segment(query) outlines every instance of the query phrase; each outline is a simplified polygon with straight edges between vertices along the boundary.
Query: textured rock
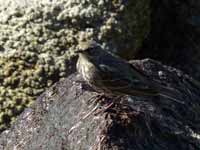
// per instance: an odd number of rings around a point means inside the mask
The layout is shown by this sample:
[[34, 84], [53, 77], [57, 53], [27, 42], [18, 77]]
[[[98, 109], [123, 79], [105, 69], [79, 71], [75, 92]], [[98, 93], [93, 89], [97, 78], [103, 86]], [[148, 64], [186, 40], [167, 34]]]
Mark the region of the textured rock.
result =
[[135, 1], [117, 0], [108, 1], [102, 0], [35, 0], [25, 1], [27, 0], [0, 0], [0, 56], [0, 131], [8, 127], [15, 118], [24, 108], [29, 106], [36, 98], [40, 94], [47, 88], [60, 79], [68, 76], [74, 69], [74, 58], [75, 60], [74, 50], [77, 50], [79, 41], [90, 39], [94, 39], [100, 43], [106, 48], [111, 50], [125, 57], [132, 57], [133, 55], [141, 45], [144, 38], [149, 31], [150, 17], [149, 4], [149, 0], [133, 0]]
[[167, 0], [162, 1], [156, 0], [152, 0], [151, 3], [151, 30], [149, 35], [146, 41], [144, 42], [142, 50], [141, 50], [138, 58], [152, 58], [160, 61], [185, 71], [186, 72], [199, 80], [200, 80], [200, 41], [199, 43], [200, 37], [200, 24], [199, 20], [200, 16], [200, 2], [197, 0], [173, 0], [175, 1]]
[[81, 79], [78, 75], [74, 74], [63, 80], [57, 83], [39, 97], [36, 103], [30, 108], [25, 110], [18, 118], [14, 126], [8, 130], [4, 131], [0, 137], [0, 148], [11, 150], [13, 149], [26, 150], [40, 149], [57, 150], [65, 149], [72, 150], [104, 149], [108, 150], [144, 150], [148, 149], [161, 150], [166, 150], [170, 149], [177, 150], [192, 150], [200, 148], [200, 135], [198, 134], [200, 130], [199, 126], [200, 122], [199, 117], [200, 95], [199, 91], [200, 87], [199, 83], [175, 68], [168, 67], [151, 60], [145, 60], [141, 61], [136, 61], [132, 62], [137, 68], [141, 70], [156, 82], [160, 82], [164, 85], [174, 88], [180, 92], [179, 98], [186, 104], [181, 105], [166, 98], [160, 97], [122, 97], [122, 104], [117, 103], [106, 111], [95, 115], [93, 113], [84, 119], [82, 118], [97, 106], [102, 105], [103, 108], [113, 99], [108, 99], [104, 102], [100, 101], [96, 103], [91, 101], [91, 97], [97, 95], [91, 91], [84, 83], [80, 82]]

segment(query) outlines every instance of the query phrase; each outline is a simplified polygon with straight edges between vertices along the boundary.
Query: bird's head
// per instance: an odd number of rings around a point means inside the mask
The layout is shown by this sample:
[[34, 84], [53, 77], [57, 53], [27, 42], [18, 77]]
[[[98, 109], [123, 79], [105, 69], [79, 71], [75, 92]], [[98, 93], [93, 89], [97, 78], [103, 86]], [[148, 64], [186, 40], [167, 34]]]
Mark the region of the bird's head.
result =
[[79, 45], [79, 51], [78, 49], [75, 53], [86, 56], [87, 57], [95, 57], [101, 55], [101, 50], [102, 52], [101, 45], [94, 41], [88, 41], [86, 42], [81, 42]]

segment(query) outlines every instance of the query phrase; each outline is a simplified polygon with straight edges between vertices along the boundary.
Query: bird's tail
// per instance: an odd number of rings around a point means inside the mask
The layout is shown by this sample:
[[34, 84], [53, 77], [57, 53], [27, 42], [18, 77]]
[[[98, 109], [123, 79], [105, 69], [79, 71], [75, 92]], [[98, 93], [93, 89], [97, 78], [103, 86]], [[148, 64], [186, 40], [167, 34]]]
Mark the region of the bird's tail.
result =
[[170, 100], [181, 104], [185, 104], [182, 97], [182, 93], [176, 89], [175, 88], [165, 87], [161, 85], [159, 85], [155, 87], [159, 90], [159, 95], [162, 97], [168, 98]]
[[[170, 100], [180, 104], [185, 104], [182, 99], [181, 97], [181, 93], [178, 91], [177, 90], [165, 87], [159, 86], [159, 89], [158, 87], [154, 89], [155, 88], [144, 90], [145, 89], [139, 90], [133, 90], [131, 91], [135, 94], [132, 95], [137, 95], [137, 93], [140, 97], [141, 95], [144, 96], [159, 96], [164, 97]], [[158, 90], [155, 90], [156, 89]]]
[[157, 90], [157, 95], [170, 99], [172, 101], [182, 104], [184, 104], [181, 92], [173, 88], [168, 87], [164, 86], [159, 83], [155, 82], [157, 81], [152, 81], [142, 72], [136, 68], [135, 67], [131, 65], [131, 68], [132, 66], [134, 71], [134, 75], [135, 75], [142, 81], [148, 85], [150, 89], [155, 89], [151, 92], [149, 92], [149, 90], [145, 93], [151, 94], [155, 94]]
[[159, 93], [160, 96], [165, 97], [173, 101], [181, 104], [186, 104], [184, 102], [176, 98], [171, 96], [168, 94]]

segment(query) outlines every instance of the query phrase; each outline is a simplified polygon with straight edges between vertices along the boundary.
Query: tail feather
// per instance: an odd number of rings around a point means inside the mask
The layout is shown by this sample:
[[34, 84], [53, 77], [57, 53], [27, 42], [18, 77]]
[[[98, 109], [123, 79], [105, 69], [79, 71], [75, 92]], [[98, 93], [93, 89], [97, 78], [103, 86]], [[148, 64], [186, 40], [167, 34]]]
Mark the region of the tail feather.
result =
[[165, 87], [161, 85], [157, 85], [159, 86], [155, 86], [159, 89], [159, 92], [160, 90], [159, 95], [167, 98], [173, 101], [181, 104], [185, 104], [185, 102], [183, 102], [182, 97], [182, 93], [176, 89], [169, 87]]
[[[173, 101], [181, 104], [185, 104], [181, 99], [183, 98], [177, 98], [181, 96], [181, 93], [175, 89], [174, 88], [166, 87], [155, 81], [151, 81], [148, 77], [147, 75], [146, 75], [142, 72], [133, 66], [132, 66], [134, 71], [134, 75], [138, 75], [136, 76], [142, 81], [148, 85], [149, 85], [150, 88], [153, 89], [159, 93], [156, 95], [159, 95], [167, 98]], [[199, 82], [199, 86], [200, 88], [200, 84]]]
[[165, 94], [159, 93], [159, 95], [167, 98], [173, 101], [181, 104], [186, 104], [184, 102], [176, 98], [174, 98], [171, 96]]

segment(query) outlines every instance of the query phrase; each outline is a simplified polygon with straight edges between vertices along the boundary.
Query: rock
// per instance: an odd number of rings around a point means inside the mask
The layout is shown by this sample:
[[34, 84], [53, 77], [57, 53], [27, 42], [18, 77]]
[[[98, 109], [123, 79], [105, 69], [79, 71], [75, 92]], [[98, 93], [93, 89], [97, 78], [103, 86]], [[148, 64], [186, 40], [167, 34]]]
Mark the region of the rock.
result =
[[31, 108], [27, 108], [17, 119], [16, 123], [9, 129], [4, 131], [0, 136], [0, 149], [13, 150], [11, 149], [28, 150], [38, 149], [59, 150], [63, 149], [76, 150], [102, 149], [109, 150], [125, 150], [132, 149], [143, 150], [150, 149], [159, 150], [163, 149], [184, 150], [192, 150], [200, 148], [200, 137], [199, 133], [200, 129], [199, 125], [200, 121], [199, 117], [200, 113], [200, 84], [187, 75], [174, 68], [163, 65], [153, 60], [147, 59], [140, 61], [132, 61], [132, 64], [149, 76], [152, 80], [180, 91], [179, 99], [186, 104], [180, 104], [163, 97], [134, 97], [124, 96], [121, 101], [123, 104], [117, 103], [107, 110], [97, 113], [101, 107], [104, 108], [114, 99], [106, 98], [96, 102], [90, 98], [96, 95], [87, 85], [82, 82], [80, 76], [75, 73], [55, 84], [38, 98], [36, 102]]
[[[91, 39], [98, 41], [105, 49], [110, 50], [115, 53], [126, 59], [141, 58], [153, 58], [180, 69], [200, 80], [200, 68], [199, 60], [200, 56], [199, 49], [199, 17], [200, 15], [199, 10], [200, 4], [198, 0], [186, 0], [182, 1], [178, 0], [173, 1], [169, 0], [160, 1], [154, 0], [86, 0], [59, 0], [61, 1], [53, 0], [0, 0], [0, 67], [0, 97], [0, 132], [7, 128], [14, 122], [15, 118], [24, 108], [28, 107], [35, 101], [36, 97], [49, 87], [60, 79], [66, 77], [74, 71], [73, 65], [75, 57], [74, 50], [77, 50], [77, 46], [80, 41]], [[14, 105], [18, 102], [18, 106]]]
[[[39, 0], [0, 0], [0, 68], [0, 111], [2, 115], [0, 115], [0, 132], [9, 127], [14, 121], [16, 116], [25, 108], [29, 107], [43, 91], [61, 79], [66, 77], [74, 71], [74, 64], [76, 57], [74, 53], [78, 48], [77, 44], [81, 41], [93, 39], [100, 43], [107, 50], [111, 50], [126, 58], [133, 58], [133, 56], [141, 45], [144, 39], [149, 32], [150, 17], [149, 0], [116, 0], [107, 1], [103, 0]], [[17, 107], [15, 104], [19, 98], [22, 102], [17, 104], [22, 108], [15, 114]], [[7, 112], [11, 112], [8, 116]]]
[[200, 80], [200, 61], [199, 63], [200, 57], [200, 26], [199, 22], [200, 14], [200, 2], [197, 0], [183, 0], [185, 1], [177, 0], [172, 1], [170, 0], [166, 0], [162, 1], [152, 0], [151, 3], [151, 26], [150, 33], [143, 45], [143, 48], [139, 51], [137, 58], [141, 59], [142, 58], [150, 58], [158, 60], [164, 63], [175, 67], [180, 69], [196, 78]]

